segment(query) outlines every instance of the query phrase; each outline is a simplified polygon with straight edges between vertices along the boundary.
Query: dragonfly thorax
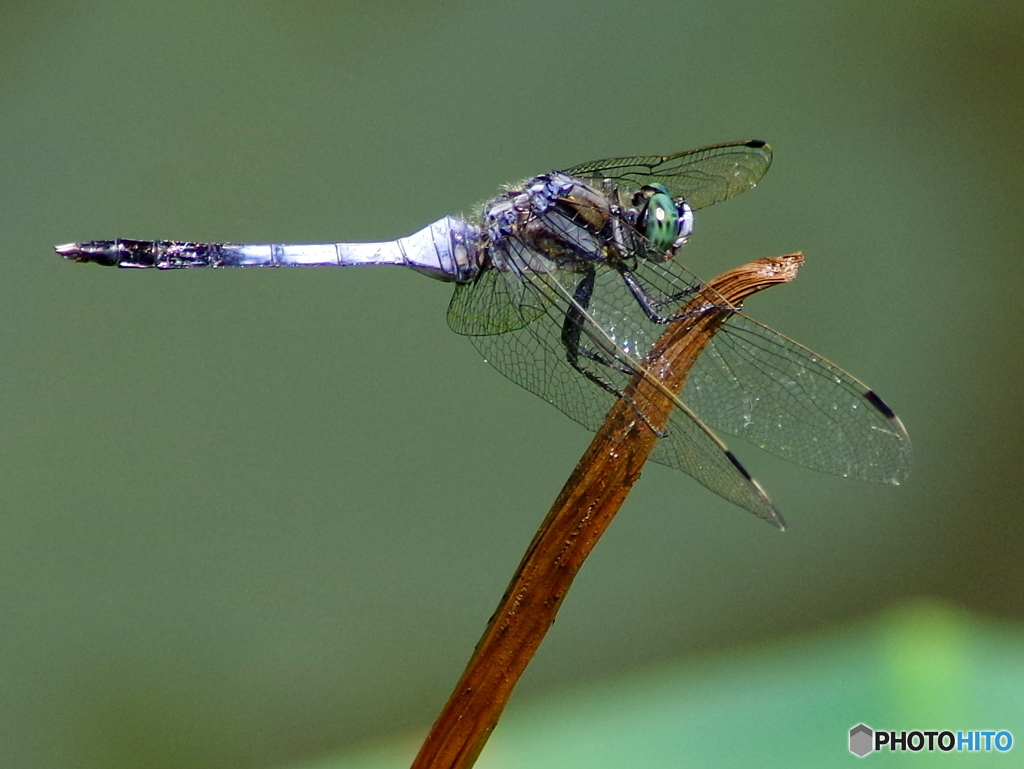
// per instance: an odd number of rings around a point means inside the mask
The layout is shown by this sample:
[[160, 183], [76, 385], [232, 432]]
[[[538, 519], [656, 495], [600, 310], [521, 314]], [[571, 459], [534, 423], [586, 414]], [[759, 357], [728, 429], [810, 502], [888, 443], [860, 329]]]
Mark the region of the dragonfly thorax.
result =
[[508, 269], [509, 249], [515, 249], [518, 268], [541, 274], [556, 269], [584, 272], [614, 261], [626, 261], [640, 257], [660, 262], [672, 257], [693, 230], [693, 215], [689, 205], [681, 199], [675, 201], [662, 185], [646, 186], [632, 197], [631, 205], [623, 205], [617, 188], [608, 182], [602, 191], [561, 171], [535, 177], [510, 189], [484, 206], [482, 228], [485, 235], [488, 266], [503, 271]]

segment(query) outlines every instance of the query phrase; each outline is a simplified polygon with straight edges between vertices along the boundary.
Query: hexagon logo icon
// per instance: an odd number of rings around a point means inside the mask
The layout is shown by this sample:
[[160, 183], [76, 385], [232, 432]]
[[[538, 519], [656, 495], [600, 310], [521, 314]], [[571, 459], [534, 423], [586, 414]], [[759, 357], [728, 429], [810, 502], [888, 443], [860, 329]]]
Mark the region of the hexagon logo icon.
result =
[[862, 723], [850, 729], [849, 734], [849, 751], [859, 757], [864, 757], [873, 751], [873, 729]]

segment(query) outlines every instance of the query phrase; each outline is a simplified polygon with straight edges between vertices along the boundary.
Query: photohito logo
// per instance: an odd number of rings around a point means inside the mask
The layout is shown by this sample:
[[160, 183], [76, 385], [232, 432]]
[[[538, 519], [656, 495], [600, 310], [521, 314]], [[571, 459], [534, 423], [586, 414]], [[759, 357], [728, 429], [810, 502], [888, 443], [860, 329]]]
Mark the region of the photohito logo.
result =
[[864, 757], [874, 751], [884, 749], [887, 745], [890, 751], [931, 752], [938, 750], [944, 752], [958, 751], [965, 752], [1008, 752], [1013, 746], [1013, 735], [1008, 730], [964, 731], [937, 730], [891, 731], [874, 730], [862, 723], [849, 730], [849, 751], [859, 757]]

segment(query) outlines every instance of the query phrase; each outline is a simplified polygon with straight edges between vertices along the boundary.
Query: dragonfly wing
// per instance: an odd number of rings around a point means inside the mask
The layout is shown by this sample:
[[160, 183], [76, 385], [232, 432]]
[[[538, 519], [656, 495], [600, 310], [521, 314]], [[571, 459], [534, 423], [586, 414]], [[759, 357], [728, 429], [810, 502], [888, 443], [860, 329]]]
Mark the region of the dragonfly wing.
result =
[[720, 144], [664, 156], [639, 156], [592, 161], [566, 169], [564, 173], [582, 179], [599, 189], [602, 179], [612, 179], [635, 189], [645, 185], [660, 183], [667, 187], [673, 197], [684, 197], [692, 208], [699, 209], [727, 199], [754, 187], [767, 171], [771, 163], [772, 153], [770, 146], [763, 141], [753, 140]]
[[821, 356], [739, 312], [730, 318], [693, 367], [682, 398], [717, 429], [744, 439], [772, 453], [806, 467], [844, 477], [877, 482], [898, 483], [907, 477], [911, 463], [911, 449], [908, 435], [899, 418], [877, 394], [853, 376]]
[[470, 340], [486, 361], [509, 379], [550, 403], [574, 420], [591, 430], [596, 430], [615, 401], [613, 394], [597, 386], [570, 365], [560, 339], [561, 329], [560, 321], [552, 310], [551, 317], [546, 315], [527, 325], [499, 334], [470, 336]]
[[[488, 362], [509, 379], [541, 397], [590, 430], [598, 429], [617, 397], [572, 366], [563, 339], [563, 322], [572, 304], [585, 315], [578, 352], [578, 364], [621, 393], [643, 365], [639, 362], [663, 328], [637, 318], [635, 301], [617, 273], [607, 269], [598, 275], [594, 298], [588, 308], [580, 308], [572, 296], [582, 275], [558, 269], [537, 271], [537, 260], [526, 244], [510, 239], [507, 251], [508, 271], [489, 270], [484, 282], [478, 281], [461, 297], [452, 300], [456, 318], [467, 318], [466, 307], [487, 307], [510, 299], [530, 309], [519, 315], [520, 323], [506, 324], [507, 330], [472, 334], [470, 340]], [[677, 399], [664, 437], [657, 443], [652, 458], [687, 473], [713, 492], [782, 528], [782, 520], [767, 496], [712, 431]], [[500, 324], [462, 324], [463, 329], [499, 329]], [[473, 296], [475, 292], [488, 292], [500, 298]], [[645, 413], [645, 403], [636, 402], [638, 412]]]
[[496, 270], [483, 270], [474, 282], [457, 284], [447, 312], [447, 321], [451, 329], [457, 333], [473, 337], [500, 334], [519, 329], [531, 323], [543, 314], [545, 309], [539, 297], [525, 288], [521, 283], [506, 280], [504, 275]]
[[[910, 440], [901, 422], [877, 394], [850, 374], [813, 351], [737, 311], [725, 323], [693, 366], [682, 393], [682, 400], [713, 429], [739, 437], [771, 453], [807, 467], [836, 475], [871, 481], [897, 483], [907, 476], [911, 462]], [[667, 295], [675, 285], [692, 286], [697, 279], [674, 259], [660, 263], [644, 262], [635, 273], [656, 298]]]
[[650, 458], [664, 465], [683, 471], [720, 496], [781, 529], [786, 528], [783, 519], [759, 483], [754, 480], [731, 451], [688, 409], [677, 401], [677, 405], [670, 414], [664, 436], [655, 445]]

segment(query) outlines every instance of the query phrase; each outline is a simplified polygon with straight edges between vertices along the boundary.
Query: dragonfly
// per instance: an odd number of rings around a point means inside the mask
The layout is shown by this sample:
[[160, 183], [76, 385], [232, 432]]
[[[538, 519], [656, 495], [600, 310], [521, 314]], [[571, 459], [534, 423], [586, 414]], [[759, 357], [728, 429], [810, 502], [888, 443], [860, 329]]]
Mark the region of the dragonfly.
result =
[[[911, 452], [908, 434], [893, 410], [870, 388], [831, 362], [722, 301], [696, 310], [682, 310], [704, 284], [675, 258], [694, 232], [694, 212], [753, 188], [769, 169], [773, 153], [767, 142], [752, 140], [719, 144], [672, 154], [611, 158], [544, 173], [512, 186], [483, 205], [475, 217], [447, 216], [409, 236], [386, 242], [302, 245], [218, 243], [120, 239], [70, 243], [54, 249], [67, 260], [128, 268], [253, 267], [395, 265], [456, 284], [446, 317], [451, 330], [468, 337], [487, 362], [512, 381], [544, 399], [593, 432], [634, 377], [650, 377], [647, 355], [666, 326], [711, 310], [725, 314], [727, 319], [691, 368], [650, 457], [690, 475], [711, 491], [782, 529], [786, 525], [773, 502], [717, 434], [737, 436], [773, 454], [818, 471], [861, 480], [898, 484], [910, 472]], [[651, 406], [634, 398], [629, 405], [654, 430], [646, 415]]]

